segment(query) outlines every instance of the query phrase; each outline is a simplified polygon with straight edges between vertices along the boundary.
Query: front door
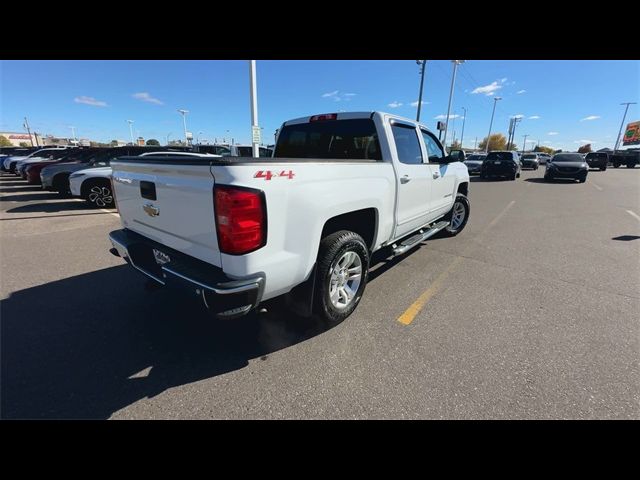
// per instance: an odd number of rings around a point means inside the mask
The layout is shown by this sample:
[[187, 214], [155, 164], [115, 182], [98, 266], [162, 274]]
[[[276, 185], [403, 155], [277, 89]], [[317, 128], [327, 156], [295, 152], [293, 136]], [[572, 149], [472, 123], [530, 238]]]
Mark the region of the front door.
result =
[[417, 130], [415, 126], [392, 120], [391, 127], [397, 155], [397, 188], [398, 196], [396, 218], [397, 217], [395, 239], [414, 231], [428, 222], [431, 181], [432, 176], [429, 167], [424, 161]]
[[432, 213], [437, 214], [446, 213], [451, 207], [454, 201], [453, 194], [455, 183], [455, 174], [450, 170], [450, 166], [446, 163], [443, 163], [445, 156], [442, 146], [430, 132], [421, 129], [422, 136], [427, 150], [430, 171], [432, 178], [431, 194], [430, 201]]

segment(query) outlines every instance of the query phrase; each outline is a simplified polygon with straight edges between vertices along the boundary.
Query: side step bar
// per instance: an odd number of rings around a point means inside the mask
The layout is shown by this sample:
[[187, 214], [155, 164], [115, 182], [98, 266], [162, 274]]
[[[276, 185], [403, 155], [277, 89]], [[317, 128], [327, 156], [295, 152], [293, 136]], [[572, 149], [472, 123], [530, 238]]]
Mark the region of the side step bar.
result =
[[398, 256], [417, 246], [423, 241], [429, 238], [448, 226], [451, 223], [447, 221], [440, 221], [427, 230], [423, 229], [420, 229], [417, 234], [410, 237], [399, 244], [393, 244], [393, 256]]

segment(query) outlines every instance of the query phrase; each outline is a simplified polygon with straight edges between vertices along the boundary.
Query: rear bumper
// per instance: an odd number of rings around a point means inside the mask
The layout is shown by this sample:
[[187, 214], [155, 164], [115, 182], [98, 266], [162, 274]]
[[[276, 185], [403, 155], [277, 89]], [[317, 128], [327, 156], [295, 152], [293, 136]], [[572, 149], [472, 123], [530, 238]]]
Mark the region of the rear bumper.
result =
[[510, 164], [502, 165], [497, 165], [485, 166], [482, 170], [482, 174], [489, 176], [511, 176], [517, 172], [517, 166], [510, 162]]
[[605, 167], [608, 165], [608, 161], [604, 160], [600, 161], [588, 161], [586, 162], [589, 168], [600, 168]]
[[547, 178], [570, 179], [581, 179], [587, 177], [587, 170], [582, 170], [575, 172], [564, 172], [556, 170], [549, 170], [544, 174]]
[[[264, 285], [264, 278], [259, 276], [240, 280], [231, 279], [219, 268], [165, 246], [127, 229], [112, 231], [109, 235], [113, 247], [111, 253], [124, 259], [134, 268], [161, 285], [186, 291], [200, 297], [210, 311], [220, 318], [234, 318], [247, 314], [261, 302]], [[154, 249], [166, 255], [171, 260], [161, 265], [155, 260]]]

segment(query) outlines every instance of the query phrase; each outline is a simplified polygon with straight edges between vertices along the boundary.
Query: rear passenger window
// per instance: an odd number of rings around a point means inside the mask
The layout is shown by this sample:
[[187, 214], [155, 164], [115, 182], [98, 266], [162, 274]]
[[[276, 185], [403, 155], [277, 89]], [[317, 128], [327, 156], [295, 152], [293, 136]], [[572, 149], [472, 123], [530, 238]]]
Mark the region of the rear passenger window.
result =
[[400, 162], [406, 164], [423, 164], [423, 159], [422, 154], [416, 130], [414, 127], [402, 125], [403, 124], [394, 124], [391, 126], [398, 156]]
[[445, 156], [442, 148], [433, 135], [428, 132], [421, 130], [421, 131], [428, 155], [428, 159], [430, 163], [441, 163]]

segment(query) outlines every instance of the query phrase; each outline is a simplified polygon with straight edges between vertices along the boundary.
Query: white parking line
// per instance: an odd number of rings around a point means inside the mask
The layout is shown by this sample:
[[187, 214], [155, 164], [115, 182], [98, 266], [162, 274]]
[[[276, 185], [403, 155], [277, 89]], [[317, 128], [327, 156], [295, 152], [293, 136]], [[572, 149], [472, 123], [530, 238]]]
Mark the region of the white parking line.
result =
[[100, 209], [100, 211], [107, 213], [117, 218], [120, 218], [119, 214], [116, 212], [115, 214], [113, 211], [105, 209]]
[[588, 182], [598, 190], [601, 191], [603, 191], [603, 188], [594, 183], [590, 181]]
[[628, 213], [639, 221], [640, 221], [640, 216], [639, 216], [634, 212], [630, 210], [626, 210], [627, 214]]

